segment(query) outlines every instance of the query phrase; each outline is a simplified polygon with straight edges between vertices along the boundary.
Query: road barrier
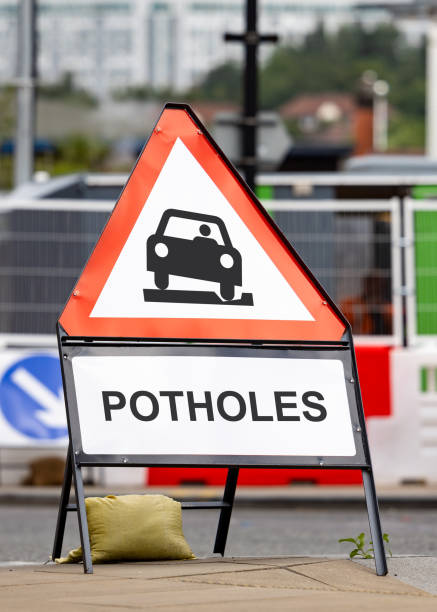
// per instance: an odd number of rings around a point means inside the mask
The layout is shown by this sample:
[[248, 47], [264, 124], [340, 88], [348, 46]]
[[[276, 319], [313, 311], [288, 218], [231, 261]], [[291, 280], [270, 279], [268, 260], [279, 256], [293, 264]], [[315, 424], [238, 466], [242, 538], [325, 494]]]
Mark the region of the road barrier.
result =
[[[276, 199], [265, 199], [263, 203], [287, 237], [352, 323], [357, 349], [357, 359], [377, 481], [396, 483], [412, 477], [400, 461], [395, 471], [389, 471], [383, 450], [392, 444], [403, 387], [414, 384], [428, 366], [417, 362], [416, 353], [407, 352], [405, 359], [415, 361], [407, 381], [399, 375], [402, 345], [415, 348], [425, 343], [431, 356], [437, 332], [437, 309], [434, 297], [437, 293], [437, 271], [433, 249], [437, 235], [437, 202], [396, 196], [386, 199], [312, 199], [301, 196], [305, 192], [303, 178], [297, 189], [291, 189], [283, 176], [284, 183], [265, 195], [274, 195]], [[79, 274], [113, 207], [113, 200], [3, 199], [0, 203], [0, 245], [2, 257], [0, 268], [0, 285], [3, 298], [0, 307], [0, 344], [7, 353], [18, 348], [36, 353], [56, 346], [54, 326], [66, 295]], [[354, 473], [315, 473], [283, 470], [269, 473], [260, 470], [241, 474], [239, 482], [250, 484], [285, 484], [291, 481], [345, 482]], [[165, 480], [161, 468], [152, 468], [147, 473], [147, 481], [152, 484], [178, 484], [184, 482], [201, 482], [217, 484], [224, 479], [219, 470], [208, 476], [204, 471], [166, 470]], [[413, 400], [409, 411], [419, 419], [423, 397], [417, 389], [408, 396]], [[432, 473], [419, 469], [417, 479], [433, 480]], [[310, 196], [320, 197], [320, 188], [311, 190]], [[6, 404], [0, 391], [0, 410]], [[8, 463], [15, 462], [8, 450]], [[25, 448], [34, 443], [25, 438]], [[336, 195], [332, 188], [325, 195]]]

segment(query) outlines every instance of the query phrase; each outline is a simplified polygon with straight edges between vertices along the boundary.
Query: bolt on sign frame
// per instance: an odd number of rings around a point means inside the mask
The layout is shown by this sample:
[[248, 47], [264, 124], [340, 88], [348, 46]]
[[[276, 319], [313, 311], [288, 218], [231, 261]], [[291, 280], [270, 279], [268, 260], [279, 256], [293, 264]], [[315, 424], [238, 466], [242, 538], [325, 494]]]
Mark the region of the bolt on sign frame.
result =
[[[138, 196], [138, 173], [148, 172], [148, 142], [94, 250], [58, 321], [57, 329], [70, 441], [59, 509], [52, 558], [60, 558], [67, 513], [77, 511], [85, 574], [93, 571], [86, 513], [82, 471], [83, 466], [155, 466], [228, 467], [228, 473], [222, 500], [211, 502], [184, 502], [181, 507], [189, 509], [220, 509], [214, 552], [224, 555], [236, 489], [239, 469], [256, 467], [279, 468], [360, 469], [362, 474], [377, 575], [386, 575], [387, 568], [371, 461], [366, 431], [351, 329], [346, 319], [306, 266], [191, 110], [187, 105], [167, 104], [149, 141], [164, 136], [165, 143], [181, 135], [171, 133], [171, 121], [160, 121], [170, 111], [176, 111], [195, 134], [204, 137], [202, 152], [214, 156], [208, 167], [211, 172], [218, 159], [227, 174], [227, 188], [233, 181], [233, 193], [246, 200], [261, 223], [263, 235], [275, 240], [283, 258], [287, 254], [292, 268], [298, 273], [303, 294], [317, 300], [315, 326], [309, 328], [309, 338], [303, 337], [302, 327], [293, 329], [293, 324], [267, 327], [252, 335], [251, 325], [217, 324], [209, 320], [197, 327], [188, 319], [172, 320], [169, 329], [175, 333], [165, 337], [161, 327], [138, 322], [138, 334], [134, 334], [137, 320], [130, 320], [127, 334], [121, 334], [118, 319], [109, 324], [97, 321], [97, 333], [93, 333], [89, 297], [95, 290], [88, 281], [96, 278], [95, 254], [108, 229], [113, 237], [121, 206], [124, 211], [129, 207], [129, 183], [137, 181], [134, 191]], [[213, 358], [223, 363], [243, 364], [248, 358], [261, 375], [254, 376], [253, 387], [263, 378], [267, 387], [276, 376], [270, 364], [282, 371], [302, 368], [311, 367], [315, 381], [323, 378], [323, 369], [336, 362], [340, 371], [338, 403], [334, 392], [333, 414], [343, 401], [344, 412], [340, 424], [347, 422], [353, 446], [336, 453], [335, 446], [320, 446], [325, 452], [319, 452], [308, 437], [310, 450], [287, 450], [286, 445], [277, 452], [267, 434], [258, 438], [259, 447], [245, 446], [242, 451], [221, 434], [211, 438], [214, 449], [210, 451], [200, 444], [176, 452], [164, 444], [148, 450], [147, 446], [123, 445], [123, 439], [108, 441], [107, 446], [90, 446], [88, 442], [100, 428], [87, 420], [90, 413], [97, 411], [96, 396], [91, 400], [84, 396], [76, 364], [90, 364], [91, 369], [114, 358], [124, 361], [127, 365], [117, 370], [129, 372], [132, 360], [160, 360], [195, 359], [200, 366]], [[278, 420], [299, 421], [300, 416], [284, 417], [283, 409], [296, 408], [295, 403], [276, 405]], [[76, 504], [69, 504], [72, 483], [76, 494]], [[255, 392], [250, 390], [252, 416], [257, 412], [253, 407]], [[284, 383], [273, 392], [283, 394]], [[274, 420], [273, 416], [265, 416], [254, 420]], [[261, 364], [271, 373], [263, 376]], [[236, 421], [238, 417], [228, 415], [227, 421]], [[226, 391], [234, 397], [243, 397], [236, 392]], [[150, 171], [156, 175], [156, 160]], [[310, 421], [321, 421], [313, 416], [310, 410]], [[264, 332], [273, 329], [273, 338]], [[79, 301], [84, 297], [85, 311]], [[223, 377], [222, 383], [225, 388], [227, 380]], [[86, 275], [90, 265], [92, 274]], [[150, 416], [140, 420], [152, 420]]]

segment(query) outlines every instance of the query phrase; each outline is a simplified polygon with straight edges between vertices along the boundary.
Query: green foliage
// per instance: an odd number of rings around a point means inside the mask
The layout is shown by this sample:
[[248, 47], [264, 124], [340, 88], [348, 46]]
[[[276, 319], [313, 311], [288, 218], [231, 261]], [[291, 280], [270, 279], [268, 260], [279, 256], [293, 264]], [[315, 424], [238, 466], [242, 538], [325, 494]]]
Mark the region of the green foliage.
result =
[[[365, 533], [361, 532], [356, 538], [343, 538], [338, 540], [339, 543], [348, 542], [354, 544], [353, 550], [349, 553], [349, 557], [352, 559], [356, 557], [367, 559], [371, 559], [375, 557], [374, 556], [373, 542], [369, 540], [369, 546], [365, 542]], [[383, 540], [385, 544], [385, 548], [391, 557], [392, 553], [389, 547], [389, 537], [387, 533], [383, 533]]]
[[399, 151], [405, 149], [413, 149], [422, 150], [425, 146], [425, 122], [424, 118], [419, 116], [398, 114], [390, 120], [388, 137], [389, 143], [389, 149]]
[[[397, 150], [410, 149], [422, 149], [424, 145], [425, 81], [425, 40], [419, 45], [411, 45], [400, 31], [390, 24], [381, 24], [371, 29], [365, 28], [359, 23], [344, 26], [335, 33], [327, 33], [321, 24], [298, 45], [279, 45], [260, 71], [260, 105], [266, 109], [277, 108], [292, 98], [305, 93], [317, 93], [331, 91], [352, 93], [356, 90], [358, 79], [365, 70], [374, 70], [380, 79], [386, 80], [390, 84], [389, 101], [391, 108], [397, 110], [390, 122], [389, 148]], [[237, 66], [227, 64], [213, 70], [191, 93], [205, 99], [237, 101], [241, 90], [241, 76]], [[299, 127], [293, 122], [287, 127], [295, 137], [300, 138]]]
[[153, 87], [146, 85], [136, 85], [117, 89], [112, 92], [113, 99], [119, 101], [131, 100], [140, 101], [166, 101], [178, 98], [170, 88], [154, 89]]
[[5, 155], [0, 157], [0, 192], [4, 190], [10, 190], [13, 186], [13, 157], [9, 155]]
[[[15, 126], [16, 104], [16, 97], [14, 89], [10, 86], [0, 87], [0, 146], [4, 140], [12, 138]], [[9, 155], [0, 155], [0, 190], [12, 188], [13, 164], [13, 158]]]
[[[389, 149], [399, 151], [410, 149], [420, 150], [424, 148], [425, 132], [424, 118], [425, 110], [425, 39], [417, 46], [410, 45], [404, 36], [391, 24], [380, 24], [370, 30], [357, 23], [344, 26], [334, 33], [328, 33], [321, 23], [297, 45], [279, 45], [260, 70], [260, 101], [262, 109], [276, 108], [299, 94], [332, 91], [354, 93], [358, 79], [365, 70], [371, 69], [390, 84], [389, 102], [392, 109], [389, 130]], [[176, 95], [169, 89], [154, 89], [149, 86], [134, 86], [112, 92], [116, 100], [147, 100], [166, 101], [172, 99], [240, 102], [242, 95], [242, 80], [241, 67], [234, 62], [228, 62], [215, 68], [190, 90]], [[36, 169], [46, 169], [52, 174], [101, 169], [108, 153], [106, 143], [82, 134], [73, 134], [59, 141], [56, 156], [36, 161]], [[97, 100], [85, 90], [76, 87], [71, 74], [66, 74], [58, 83], [38, 86], [38, 97], [63, 101], [86, 107], [97, 106]], [[12, 87], [1, 87], [0, 92], [0, 141], [13, 135], [15, 120], [15, 93]], [[9, 187], [11, 182], [13, 160], [8, 156], [3, 157], [0, 168], [0, 187]], [[289, 120], [287, 127], [298, 140], [302, 134], [297, 121]]]
[[98, 105], [96, 98], [83, 89], [79, 88], [74, 85], [73, 76], [69, 73], [65, 73], [61, 80], [59, 82], [52, 84], [43, 84], [38, 87], [38, 96], [42, 98], [53, 100], [60, 100], [86, 107], [94, 107]]
[[228, 101], [239, 102], [241, 97], [242, 75], [241, 68], [234, 62], [226, 62], [209, 72], [200, 83], [187, 92], [186, 99], [191, 100]]
[[15, 123], [15, 101], [16, 97], [13, 89], [10, 85], [5, 87], [0, 87], [0, 144], [3, 139], [11, 138]]
[[149, 100], [153, 99], [153, 89], [149, 86], [146, 85], [142, 86], [131, 86], [124, 88], [115, 89], [112, 93], [113, 99], [118, 101], [131, 100], [135, 100], [142, 101]]
[[[369, 30], [358, 23], [342, 26], [336, 33], [327, 33], [321, 23], [297, 45], [279, 45], [260, 71], [260, 106], [265, 109], [276, 108], [300, 94], [332, 91], [353, 93], [356, 89], [358, 80], [365, 70], [374, 70], [380, 79], [386, 80], [390, 84], [389, 103], [398, 113], [391, 123], [389, 140], [390, 148], [398, 150], [409, 148], [422, 148], [424, 140], [425, 86], [425, 40], [419, 45], [410, 45], [404, 35], [391, 24], [380, 24]], [[234, 62], [227, 62], [211, 70], [197, 85], [181, 95], [187, 101], [199, 100], [240, 102], [242, 91], [242, 80], [241, 67]], [[175, 98], [171, 92], [154, 90], [149, 86], [131, 87], [113, 93], [117, 99], [160, 100]], [[298, 125], [291, 123], [288, 127], [293, 135], [300, 138]]]
[[218, 102], [227, 101], [239, 102], [241, 97], [241, 86], [242, 80], [241, 68], [234, 62], [226, 62], [210, 71], [199, 83], [183, 93], [176, 93], [168, 88], [155, 89], [151, 86], [145, 85], [130, 86], [125, 88], [120, 88], [113, 91], [111, 96], [118, 101], [131, 100], [144, 101], [165, 101], [182, 98], [188, 101], [195, 101], [202, 100]]
[[390, 85], [390, 103], [407, 116], [423, 116], [425, 100], [425, 44], [414, 46], [410, 45], [402, 34], [392, 25], [381, 24], [370, 30], [358, 23], [341, 27], [336, 33], [328, 34], [319, 25], [314, 32], [306, 36], [300, 46], [279, 46], [267, 62], [261, 72], [261, 105], [265, 108], [273, 108], [302, 93], [313, 93], [330, 91], [343, 92], [352, 92], [356, 89], [357, 80], [365, 70], [373, 70]]
[[[102, 169], [108, 156], [110, 150], [108, 144], [100, 139], [79, 133], [69, 135], [62, 139], [56, 142], [56, 152], [48, 154], [36, 156], [35, 160], [35, 171], [42, 170], [46, 171], [52, 176], [84, 171], [97, 171]], [[0, 158], [0, 189], [12, 189], [13, 167], [14, 160], [12, 155], [5, 155]]]
[[[424, 145], [425, 83], [425, 40], [418, 45], [410, 45], [404, 35], [391, 24], [380, 24], [371, 29], [364, 28], [359, 22], [341, 27], [336, 33], [327, 33], [321, 23], [297, 45], [279, 45], [260, 71], [260, 106], [265, 109], [277, 108], [289, 100], [304, 93], [337, 92], [355, 93], [358, 80], [365, 70], [374, 70], [380, 79], [386, 80], [390, 84], [389, 105], [396, 111], [390, 121], [389, 148], [397, 150], [410, 149], [422, 149]], [[232, 101], [240, 102], [242, 88], [241, 69], [237, 64], [229, 62], [213, 69], [199, 84], [183, 95], [188, 100]], [[289, 130], [297, 139], [301, 136], [298, 124], [290, 122]]]
[[63, 173], [67, 171], [92, 170], [98, 169], [105, 159], [109, 151], [108, 145], [99, 139], [93, 138], [80, 133], [76, 133], [68, 136], [58, 142], [57, 147], [58, 153], [56, 162], [57, 164], [57, 173]]
[[35, 170], [44, 170], [53, 176], [67, 174], [84, 171], [96, 171], [101, 170], [106, 160], [109, 153], [109, 146], [103, 140], [80, 133], [76, 133], [67, 136], [56, 143], [56, 151], [55, 155], [40, 157], [35, 158]]

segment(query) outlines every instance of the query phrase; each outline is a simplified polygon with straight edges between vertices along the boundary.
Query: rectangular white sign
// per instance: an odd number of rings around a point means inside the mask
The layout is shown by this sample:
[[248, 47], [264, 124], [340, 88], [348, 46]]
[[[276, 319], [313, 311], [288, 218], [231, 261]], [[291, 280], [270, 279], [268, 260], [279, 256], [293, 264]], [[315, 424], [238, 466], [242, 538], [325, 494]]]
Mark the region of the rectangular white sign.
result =
[[348, 403], [343, 365], [338, 359], [259, 358], [218, 356], [75, 356], [72, 363], [83, 451], [89, 454], [182, 455], [354, 456], [356, 452]]

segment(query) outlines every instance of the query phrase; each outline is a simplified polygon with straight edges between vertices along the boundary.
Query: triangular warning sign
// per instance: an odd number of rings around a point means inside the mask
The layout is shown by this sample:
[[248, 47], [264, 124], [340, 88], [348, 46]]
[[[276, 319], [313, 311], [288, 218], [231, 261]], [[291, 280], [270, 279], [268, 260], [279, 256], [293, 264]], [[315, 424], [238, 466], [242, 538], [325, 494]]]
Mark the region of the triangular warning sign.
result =
[[204, 128], [187, 105], [167, 104], [129, 179], [113, 212], [58, 322], [69, 335], [92, 337], [117, 337], [260, 340], [339, 340], [344, 333], [347, 323]]

